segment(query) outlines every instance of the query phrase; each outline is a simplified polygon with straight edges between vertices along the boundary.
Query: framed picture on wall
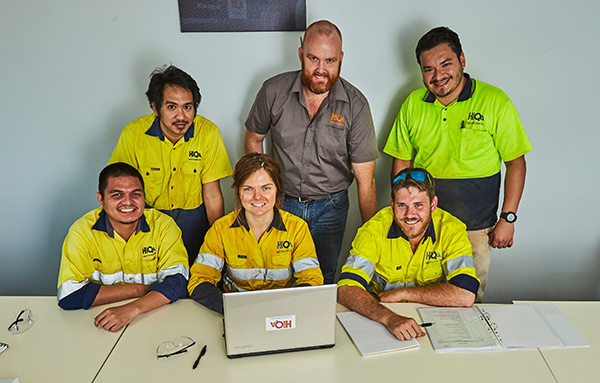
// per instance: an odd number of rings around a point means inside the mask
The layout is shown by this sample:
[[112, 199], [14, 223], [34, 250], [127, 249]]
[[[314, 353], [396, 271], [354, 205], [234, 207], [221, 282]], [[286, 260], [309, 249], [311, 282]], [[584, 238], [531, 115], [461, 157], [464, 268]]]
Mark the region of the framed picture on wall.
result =
[[304, 31], [306, 27], [306, 0], [178, 0], [179, 8], [181, 32], [232, 32], [255, 31]]

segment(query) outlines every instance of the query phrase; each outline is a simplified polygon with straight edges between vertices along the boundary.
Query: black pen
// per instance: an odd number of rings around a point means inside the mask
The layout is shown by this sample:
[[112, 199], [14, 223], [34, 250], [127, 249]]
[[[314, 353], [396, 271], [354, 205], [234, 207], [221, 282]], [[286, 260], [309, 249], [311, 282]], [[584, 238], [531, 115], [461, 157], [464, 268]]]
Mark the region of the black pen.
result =
[[195, 370], [199, 363], [201, 358], [205, 355], [207, 349], [207, 345], [204, 345], [204, 346], [201, 351], [198, 357], [194, 363], [193, 366], [193, 370], [194, 368]]
[[420, 327], [424, 327], [424, 328], [432, 326], [435, 323], [428, 322], [426, 323], [419, 324]]

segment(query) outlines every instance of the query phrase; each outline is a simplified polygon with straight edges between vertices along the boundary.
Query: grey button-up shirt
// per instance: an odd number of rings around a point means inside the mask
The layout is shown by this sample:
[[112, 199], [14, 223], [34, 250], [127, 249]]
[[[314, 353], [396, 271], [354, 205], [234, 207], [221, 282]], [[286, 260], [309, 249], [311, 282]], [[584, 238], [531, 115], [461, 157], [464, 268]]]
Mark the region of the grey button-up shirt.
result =
[[378, 157], [375, 132], [371, 114], [367, 99], [358, 89], [340, 77], [311, 121], [302, 89], [301, 74], [299, 70], [280, 74], [264, 82], [246, 119], [245, 126], [251, 132], [264, 135], [271, 131], [272, 154], [282, 167], [282, 175], [285, 194], [305, 198], [319, 198], [346, 189], [354, 179], [351, 164], [373, 161]]

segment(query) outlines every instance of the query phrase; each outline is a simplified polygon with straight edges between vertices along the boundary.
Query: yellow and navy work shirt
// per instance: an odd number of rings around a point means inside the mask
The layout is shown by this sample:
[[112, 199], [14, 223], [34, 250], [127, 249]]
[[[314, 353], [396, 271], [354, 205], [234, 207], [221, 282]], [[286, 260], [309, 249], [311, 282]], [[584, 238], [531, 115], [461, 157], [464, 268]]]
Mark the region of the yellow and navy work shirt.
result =
[[420, 244], [414, 253], [406, 236], [394, 221], [392, 207], [385, 207], [359, 229], [353, 242], [351, 251], [346, 263], [343, 267], [338, 286], [358, 286], [366, 290], [372, 290], [375, 294], [407, 286], [431, 286], [447, 282], [477, 294], [479, 280], [477, 279], [470, 245], [464, 224], [448, 213], [438, 208], [432, 214], [432, 219]]
[[114, 285], [130, 283], [149, 285], [149, 291], [157, 291], [173, 302], [186, 295], [186, 288], [189, 275], [187, 255], [181, 237], [181, 231], [170, 217], [154, 209], [145, 210], [139, 221], [137, 229], [126, 242], [112, 227], [103, 208], [98, 208], [83, 216], [72, 225], [64, 242], [58, 282], [58, 305], [65, 309], [90, 308], [102, 285]]
[[182, 139], [173, 144], [165, 137], [160, 128], [160, 121], [153, 113], [128, 124], [123, 130], [109, 162], [125, 162], [137, 168], [143, 176], [145, 185], [145, 200], [148, 205], [161, 210], [186, 209], [197, 209], [203, 202], [202, 185], [232, 175], [232, 170], [219, 129], [206, 118], [196, 115], [192, 124]]
[[290, 213], [275, 208], [273, 220], [270, 227], [257, 242], [253, 233], [246, 223], [244, 210], [239, 211], [239, 216], [235, 211], [216, 221], [209, 230], [196, 261], [191, 268], [188, 289], [191, 296], [196, 287], [205, 282], [215, 285], [223, 278], [225, 291], [260, 290], [289, 287], [293, 285], [323, 285], [323, 277], [316, 254], [315, 247], [306, 222]]
[[439, 206], [448, 211], [463, 221], [469, 230], [483, 229], [494, 225], [497, 219], [496, 214], [498, 207], [501, 161], [511, 161], [531, 151], [532, 147], [523, 128], [517, 111], [512, 102], [502, 90], [471, 78], [465, 72], [466, 84], [456, 101], [446, 106], [440, 103], [433, 94], [424, 88], [412, 92], [403, 104], [396, 119], [383, 151], [396, 158], [406, 160], [414, 159], [414, 166], [427, 169], [436, 180], [436, 194], [439, 199]]

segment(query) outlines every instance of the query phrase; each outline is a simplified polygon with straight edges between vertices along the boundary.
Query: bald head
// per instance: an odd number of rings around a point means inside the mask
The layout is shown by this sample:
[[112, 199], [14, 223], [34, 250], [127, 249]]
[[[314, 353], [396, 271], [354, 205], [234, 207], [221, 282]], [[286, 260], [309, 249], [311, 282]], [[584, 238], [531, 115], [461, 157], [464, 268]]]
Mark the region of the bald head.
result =
[[326, 20], [321, 20], [315, 22], [308, 26], [304, 33], [304, 37], [302, 41], [302, 49], [307, 41], [317, 36], [321, 36], [328, 37], [336, 42], [339, 46], [339, 50], [342, 51], [342, 35], [339, 29], [332, 23]]

